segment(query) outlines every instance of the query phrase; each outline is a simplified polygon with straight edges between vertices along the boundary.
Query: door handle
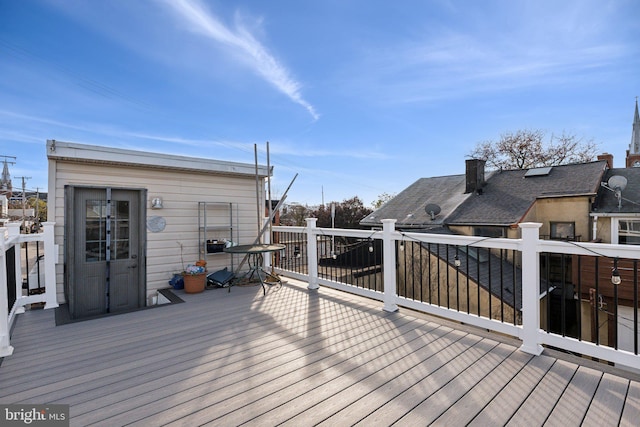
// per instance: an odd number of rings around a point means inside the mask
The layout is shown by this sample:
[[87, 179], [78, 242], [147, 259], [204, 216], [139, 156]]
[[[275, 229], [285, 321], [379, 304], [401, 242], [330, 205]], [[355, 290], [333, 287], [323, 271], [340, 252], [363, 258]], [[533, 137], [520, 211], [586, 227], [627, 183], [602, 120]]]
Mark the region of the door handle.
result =
[[131, 265], [126, 268], [136, 268], [137, 266], [137, 264], [133, 264], [135, 265]]

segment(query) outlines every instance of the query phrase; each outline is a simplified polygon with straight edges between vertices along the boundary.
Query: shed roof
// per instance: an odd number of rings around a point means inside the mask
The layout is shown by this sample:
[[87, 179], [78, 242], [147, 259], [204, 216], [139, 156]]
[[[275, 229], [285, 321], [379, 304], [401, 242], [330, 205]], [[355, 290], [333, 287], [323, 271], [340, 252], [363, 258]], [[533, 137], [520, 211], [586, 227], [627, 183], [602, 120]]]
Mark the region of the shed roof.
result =
[[556, 166], [552, 167], [548, 174], [541, 174], [525, 177], [529, 170], [523, 169], [501, 171], [494, 174], [487, 180], [482, 192], [466, 199], [446, 220], [447, 225], [493, 225], [506, 226], [519, 223], [535, 201], [541, 198], [562, 197], [586, 195], [595, 196], [599, 189], [601, 180], [606, 168], [606, 161], [601, 160], [592, 162]]
[[135, 166], [158, 169], [180, 170], [194, 172], [233, 175], [246, 175], [264, 177], [268, 176], [267, 166], [258, 166], [257, 171], [254, 164], [223, 161], [205, 158], [166, 154], [83, 144], [53, 140], [47, 140], [47, 155], [48, 159], [87, 163], [120, 165], [125, 166]]

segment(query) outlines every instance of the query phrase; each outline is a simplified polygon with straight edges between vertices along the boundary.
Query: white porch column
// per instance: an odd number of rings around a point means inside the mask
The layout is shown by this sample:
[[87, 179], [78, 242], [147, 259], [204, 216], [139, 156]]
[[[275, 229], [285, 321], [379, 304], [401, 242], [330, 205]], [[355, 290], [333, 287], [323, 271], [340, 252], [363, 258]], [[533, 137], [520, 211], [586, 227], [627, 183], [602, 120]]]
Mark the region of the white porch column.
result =
[[58, 261], [58, 248], [55, 244], [54, 235], [54, 228], [55, 222], [42, 222], [43, 228], [44, 249], [45, 291], [45, 309], [54, 308], [58, 307], [57, 298], [57, 290], [55, 266]]
[[544, 348], [539, 344], [540, 316], [540, 305], [539, 301], [540, 291], [539, 250], [538, 252], [539, 234], [539, 230], [542, 225], [541, 223], [520, 223], [522, 238], [522, 319], [523, 325], [521, 350], [529, 354], [540, 355]]
[[21, 314], [25, 312], [24, 307], [20, 304], [20, 300], [23, 296], [22, 291], [22, 242], [19, 241], [20, 233], [20, 223], [12, 223], [7, 225], [9, 239], [16, 241], [15, 250], [15, 283], [16, 307], [15, 314]]
[[308, 289], [319, 289], [318, 278], [317, 240], [314, 230], [316, 228], [317, 218], [306, 218], [307, 228], [307, 252], [308, 272], [309, 280]]
[[0, 228], [0, 357], [8, 356], [12, 354], [14, 349], [10, 346], [9, 339], [8, 306], [8, 300], [6, 266], [6, 248], [4, 244], [5, 238], [5, 228]]
[[382, 219], [383, 227], [383, 282], [384, 288], [383, 303], [384, 301], [383, 311], [392, 312], [398, 311], [398, 307], [396, 303], [397, 298], [396, 287], [396, 253], [394, 241], [391, 236], [395, 230], [395, 225], [396, 219]]

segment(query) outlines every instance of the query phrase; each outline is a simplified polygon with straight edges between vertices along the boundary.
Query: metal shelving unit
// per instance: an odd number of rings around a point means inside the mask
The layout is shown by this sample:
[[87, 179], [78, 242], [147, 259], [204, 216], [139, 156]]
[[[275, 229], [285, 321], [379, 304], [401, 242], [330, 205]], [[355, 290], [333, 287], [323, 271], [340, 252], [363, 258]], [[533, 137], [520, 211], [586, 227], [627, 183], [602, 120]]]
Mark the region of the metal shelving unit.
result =
[[[237, 209], [232, 202], [198, 202], [198, 203], [198, 234], [199, 254], [200, 258], [206, 260], [208, 256], [223, 255], [229, 255], [223, 252], [224, 246], [227, 241], [237, 241], [237, 234], [236, 223], [234, 219]], [[231, 260], [231, 268], [233, 271], [234, 265], [234, 257], [230, 256]]]

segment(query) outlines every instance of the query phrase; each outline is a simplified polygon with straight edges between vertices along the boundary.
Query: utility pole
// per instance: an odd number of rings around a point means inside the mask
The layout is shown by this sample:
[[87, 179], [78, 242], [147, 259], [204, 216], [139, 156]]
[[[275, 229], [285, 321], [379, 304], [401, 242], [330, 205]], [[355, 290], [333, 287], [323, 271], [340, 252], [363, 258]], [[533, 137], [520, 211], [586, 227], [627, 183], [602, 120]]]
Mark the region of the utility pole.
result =
[[22, 176], [24, 177], [18, 177], [16, 178], [21, 178], [22, 182], [22, 225], [23, 231], [25, 228], [25, 220], [26, 196], [26, 180], [31, 179], [31, 177], [26, 177]]
[[38, 229], [40, 225], [39, 212], [39, 187], [36, 187], [36, 196], [35, 217], [35, 221], [37, 225]]

